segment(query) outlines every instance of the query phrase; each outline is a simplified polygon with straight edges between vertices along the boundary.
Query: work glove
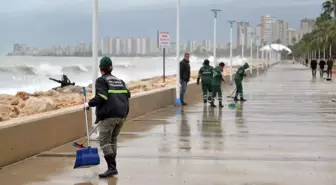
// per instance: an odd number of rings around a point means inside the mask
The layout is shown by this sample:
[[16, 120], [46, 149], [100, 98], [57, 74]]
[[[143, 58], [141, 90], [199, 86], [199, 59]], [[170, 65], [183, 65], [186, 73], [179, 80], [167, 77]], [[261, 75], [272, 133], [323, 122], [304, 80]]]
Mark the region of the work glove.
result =
[[199, 85], [200, 78], [197, 78], [197, 85]]
[[90, 108], [89, 104], [87, 102], [83, 104], [83, 109], [85, 110], [89, 110]]

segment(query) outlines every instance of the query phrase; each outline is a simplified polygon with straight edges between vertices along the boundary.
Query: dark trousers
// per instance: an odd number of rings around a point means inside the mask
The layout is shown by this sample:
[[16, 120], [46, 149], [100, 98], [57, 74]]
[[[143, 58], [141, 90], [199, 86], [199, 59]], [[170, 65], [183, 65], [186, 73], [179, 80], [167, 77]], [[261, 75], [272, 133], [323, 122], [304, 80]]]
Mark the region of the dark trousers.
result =
[[320, 77], [322, 78], [324, 73], [324, 69], [322, 68], [320, 68]]
[[212, 100], [211, 100], [213, 103], [215, 98], [217, 94], [218, 96], [218, 100], [221, 104], [222, 100], [222, 93], [221, 86], [219, 85], [215, 85], [213, 86], [212, 87]]
[[180, 92], [180, 99], [182, 104], [184, 102], [184, 98], [187, 88], [187, 83], [189, 82], [182, 80], [180, 80], [181, 87]]
[[204, 100], [211, 100], [212, 94], [212, 85], [210, 84], [202, 83], [203, 99]]
[[236, 92], [235, 97], [238, 98], [239, 93], [240, 95], [240, 97], [243, 98], [243, 90], [242, 81], [240, 80], [235, 80], [236, 88]]
[[328, 68], [327, 71], [328, 78], [332, 78], [332, 68]]
[[315, 77], [316, 77], [316, 68], [314, 69], [312, 69], [312, 76]]
[[116, 155], [117, 153], [117, 138], [126, 119], [124, 118], [108, 118], [104, 120], [103, 120], [101, 124], [100, 123], [99, 134], [99, 143], [102, 150], [104, 154], [104, 156], [112, 155]]

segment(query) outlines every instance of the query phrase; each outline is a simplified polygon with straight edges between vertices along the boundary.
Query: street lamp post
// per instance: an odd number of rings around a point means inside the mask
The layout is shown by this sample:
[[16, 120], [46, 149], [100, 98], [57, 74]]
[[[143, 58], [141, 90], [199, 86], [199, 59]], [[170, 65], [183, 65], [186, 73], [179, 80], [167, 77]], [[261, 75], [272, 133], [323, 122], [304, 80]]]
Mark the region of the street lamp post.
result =
[[241, 33], [242, 37], [241, 35], [242, 47], [242, 62], [244, 59], [244, 28], [241, 28]]
[[181, 106], [180, 93], [180, 86], [179, 82], [180, 76], [180, 69], [179, 65], [180, 53], [180, 0], [177, 0], [176, 9], [177, 9], [176, 14], [176, 63], [177, 67], [176, 76], [176, 96], [175, 105], [177, 106]]
[[253, 57], [253, 32], [251, 32], [249, 33], [251, 37], [250, 40], [251, 44], [250, 42], [250, 61], [251, 65], [250, 69], [250, 73], [252, 76], [252, 71], [253, 61], [252, 63]]
[[232, 56], [233, 58], [232, 54], [232, 50], [233, 42], [232, 44], [233, 37], [232, 39], [233, 35], [232, 37], [233, 32], [232, 34], [233, 30], [233, 23], [235, 23], [235, 21], [231, 20], [230, 22], [229, 20], [230, 26], [230, 80], [232, 83], [232, 75], [233, 77], [232, 73], [233, 75], [232, 64], [233, 66], [232, 61], [233, 63], [232, 59], [233, 61]]
[[222, 11], [219, 9], [211, 9], [211, 10], [214, 14], [214, 42], [213, 40], [214, 44], [213, 49], [214, 61], [213, 61], [215, 66], [216, 64], [217, 66], [216, 59], [216, 44], [217, 46], [216, 41], [216, 34], [217, 20], [217, 16], [218, 12]]
[[257, 67], [257, 74], [259, 74], [259, 37], [257, 36], [255, 36], [256, 44], [257, 48], [256, 55], [257, 61], [256, 59], [257, 65], [256, 64]]
[[[98, 77], [98, 0], [93, 0], [92, 19], [93, 22], [92, 27], [92, 95], [94, 98], [96, 90], [95, 86], [95, 82]], [[91, 116], [92, 121], [92, 125], [94, 125], [96, 115], [95, 114], [95, 108], [93, 107], [91, 108], [92, 118]], [[97, 139], [98, 135], [99, 137], [98, 132], [96, 136], [93, 136], [89, 139]]]
[[261, 43], [261, 49], [262, 47], [261, 55], [263, 56], [261, 56], [262, 70], [264, 69], [264, 49], [265, 51], [263, 40]]

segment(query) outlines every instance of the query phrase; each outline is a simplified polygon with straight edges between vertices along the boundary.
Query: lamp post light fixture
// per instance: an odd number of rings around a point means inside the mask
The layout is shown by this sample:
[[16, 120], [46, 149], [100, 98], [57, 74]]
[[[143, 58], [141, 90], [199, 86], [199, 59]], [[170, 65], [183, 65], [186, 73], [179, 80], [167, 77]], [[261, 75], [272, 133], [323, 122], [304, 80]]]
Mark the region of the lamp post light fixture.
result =
[[214, 14], [214, 39], [213, 43], [214, 41], [213, 49], [214, 65], [217, 65], [216, 60], [216, 45], [217, 47], [216, 40], [216, 35], [217, 29], [216, 31], [217, 27], [216, 29], [217, 25], [217, 18], [218, 12], [222, 12], [221, 11], [220, 9], [211, 9], [211, 10]]

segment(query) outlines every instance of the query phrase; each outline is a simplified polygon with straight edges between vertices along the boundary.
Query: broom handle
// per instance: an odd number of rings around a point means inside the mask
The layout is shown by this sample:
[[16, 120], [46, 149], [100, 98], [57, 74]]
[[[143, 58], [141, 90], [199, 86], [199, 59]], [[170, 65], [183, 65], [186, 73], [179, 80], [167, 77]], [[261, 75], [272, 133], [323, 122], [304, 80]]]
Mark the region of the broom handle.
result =
[[[83, 110], [85, 111], [85, 121], [86, 127], [87, 141], [89, 147], [90, 145], [89, 141], [90, 143], [89, 133], [88, 120], [87, 109]], [[86, 89], [87, 88], [83, 87], [84, 102], [85, 104], [87, 100], [86, 92]]]

